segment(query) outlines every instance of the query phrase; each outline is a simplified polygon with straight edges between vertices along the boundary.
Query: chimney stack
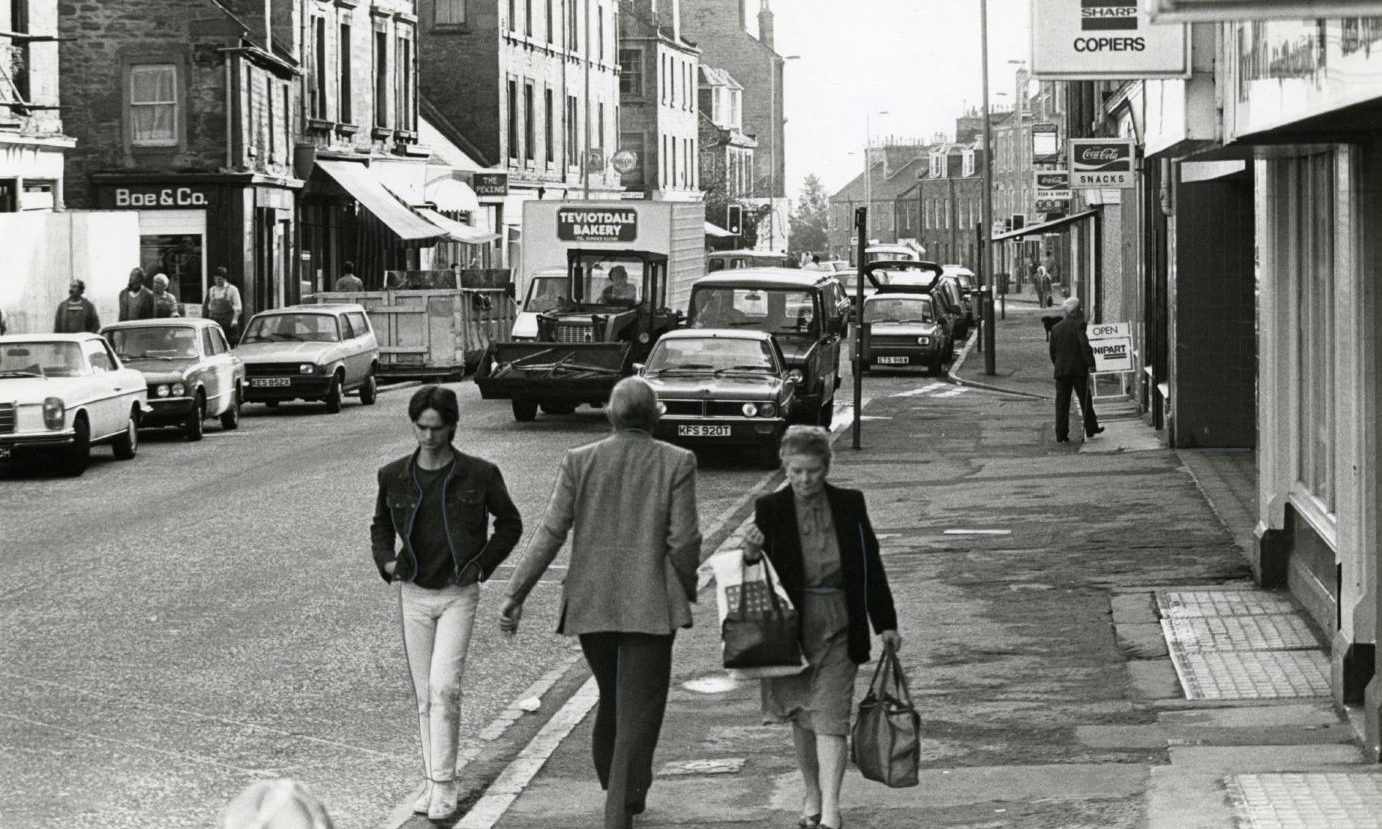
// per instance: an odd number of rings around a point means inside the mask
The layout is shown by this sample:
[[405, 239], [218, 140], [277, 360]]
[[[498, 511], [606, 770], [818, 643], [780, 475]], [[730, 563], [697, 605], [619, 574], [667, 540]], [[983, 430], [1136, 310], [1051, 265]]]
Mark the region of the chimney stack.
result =
[[774, 45], [774, 16], [770, 6], [770, 0], [761, 0], [761, 6], [758, 16], [759, 28], [759, 40], [771, 49]]

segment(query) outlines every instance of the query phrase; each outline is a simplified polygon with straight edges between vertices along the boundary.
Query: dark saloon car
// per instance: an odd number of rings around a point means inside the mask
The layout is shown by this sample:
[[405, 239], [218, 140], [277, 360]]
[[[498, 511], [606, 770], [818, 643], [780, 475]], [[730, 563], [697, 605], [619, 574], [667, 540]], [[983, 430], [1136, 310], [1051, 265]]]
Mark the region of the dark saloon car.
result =
[[756, 450], [758, 460], [768, 469], [778, 465], [777, 445], [798, 401], [796, 395], [801, 379], [800, 372], [789, 368], [773, 335], [757, 330], [683, 329], [666, 333], [657, 341], [640, 373], [657, 392], [661, 416], [655, 431], [658, 438], [684, 446], [752, 447]]
[[100, 331], [126, 366], [140, 371], [145, 379], [150, 410], [141, 418], [140, 427], [177, 426], [193, 441], [202, 439], [205, 419], [217, 417], [224, 429], [238, 428], [240, 404], [245, 383], [245, 368], [241, 359], [233, 354], [220, 326], [211, 320], [198, 318], [159, 318], [116, 323], [104, 327]]
[[860, 367], [865, 372], [875, 367], [890, 368], [927, 367], [932, 374], [940, 375], [947, 355], [945, 350], [946, 336], [934, 307], [934, 298], [926, 294], [892, 293], [877, 293], [865, 300], [864, 308]]

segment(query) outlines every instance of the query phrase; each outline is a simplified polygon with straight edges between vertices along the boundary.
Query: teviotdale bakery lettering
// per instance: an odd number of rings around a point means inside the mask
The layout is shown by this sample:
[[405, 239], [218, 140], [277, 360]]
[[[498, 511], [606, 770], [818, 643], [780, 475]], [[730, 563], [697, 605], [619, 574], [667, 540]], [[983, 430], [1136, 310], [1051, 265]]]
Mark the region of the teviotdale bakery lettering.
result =
[[598, 209], [564, 208], [557, 211], [558, 239], [564, 241], [595, 242], [627, 242], [636, 240], [638, 214], [636, 210], [612, 208]]
[[[1081, 32], [1127, 31], [1136, 32], [1139, 24], [1137, 0], [1080, 0]], [[1093, 35], [1076, 37], [1071, 44], [1075, 52], [1091, 53], [1096, 52], [1140, 52], [1146, 49], [1145, 38], [1132, 34], [1128, 35]]]

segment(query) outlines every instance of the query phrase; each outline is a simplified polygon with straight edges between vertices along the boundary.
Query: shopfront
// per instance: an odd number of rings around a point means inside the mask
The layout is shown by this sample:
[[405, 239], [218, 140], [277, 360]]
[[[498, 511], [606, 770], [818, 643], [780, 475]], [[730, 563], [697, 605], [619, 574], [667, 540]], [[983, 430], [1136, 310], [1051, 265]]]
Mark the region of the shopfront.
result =
[[246, 315], [296, 301], [297, 295], [293, 280], [293, 188], [256, 183], [248, 176], [125, 176], [104, 174], [92, 176], [98, 208], [137, 211], [139, 222], [140, 262], [148, 280], [160, 272], [169, 278], [171, 288], [189, 315], [198, 315], [215, 267], [226, 266], [231, 282], [240, 289]]

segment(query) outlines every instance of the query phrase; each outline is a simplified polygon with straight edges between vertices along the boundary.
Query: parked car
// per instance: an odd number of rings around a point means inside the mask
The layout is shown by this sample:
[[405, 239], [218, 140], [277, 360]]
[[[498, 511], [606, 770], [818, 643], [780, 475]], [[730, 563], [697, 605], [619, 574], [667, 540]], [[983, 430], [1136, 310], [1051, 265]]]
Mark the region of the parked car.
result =
[[798, 403], [796, 392], [802, 379], [801, 371], [789, 368], [776, 339], [765, 331], [718, 329], [682, 329], [665, 334], [654, 346], [640, 373], [657, 392], [661, 416], [654, 432], [657, 437], [685, 446], [746, 446], [756, 449], [759, 461], [768, 469], [778, 465], [777, 445]]
[[944, 351], [947, 358], [954, 353], [958, 339], [968, 333], [958, 289], [952, 278], [942, 276], [941, 266], [930, 262], [891, 260], [886, 262], [872, 264], [866, 275], [869, 282], [873, 284], [877, 292], [900, 292], [929, 294], [934, 297], [933, 309], [946, 335]]
[[159, 318], [117, 323], [103, 327], [100, 332], [127, 366], [141, 372], [146, 383], [150, 410], [139, 423], [141, 427], [178, 426], [190, 441], [200, 440], [204, 433], [204, 421], [210, 417], [218, 418], [224, 429], [238, 429], [240, 404], [245, 384], [245, 367], [241, 358], [232, 353], [223, 331], [217, 323], [205, 318]]
[[271, 408], [286, 400], [322, 400], [331, 413], [340, 412], [345, 393], [357, 391], [362, 404], [371, 405], [376, 401], [379, 348], [374, 331], [363, 306], [356, 304], [321, 304], [291, 306], [255, 314], [248, 323], [235, 353], [244, 361], [248, 383], [244, 396], [246, 402], [262, 402]]
[[839, 367], [841, 342], [850, 310], [840, 284], [831, 274], [819, 271], [781, 268], [752, 268], [709, 274], [693, 283], [686, 325], [692, 328], [727, 328], [765, 331], [776, 338], [789, 367], [803, 374], [797, 393], [799, 402], [791, 414], [794, 422], [828, 425], [833, 417], [835, 393], [840, 384]]
[[35, 452], [51, 452], [57, 456], [59, 472], [79, 476], [88, 466], [90, 445], [109, 442], [117, 459], [133, 459], [138, 447], [137, 427], [148, 406], [144, 378], [138, 371], [125, 367], [106, 341], [94, 333], [21, 335], [0, 336], [0, 461]]
[[959, 290], [964, 311], [970, 325], [974, 325], [977, 321], [978, 309], [978, 283], [977, 278], [973, 271], [963, 265], [953, 264], [942, 265], [943, 275], [953, 277]]
[[878, 292], [865, 300], [862, 318], [860, 371], [866, 372], [875, 367], [927, 367], [933, 375], [939, 375], [948, 356], [946, 332], [935, 309], [935, 299], [931, 294]]
[[748, 268], [773, 267], [786, 267], [788, 254], [770, 251], [748, 250], [712, 251], [706, 255], [706, 272], [710, 273], [721, 270], [734, 270]]
[[846, 260], [824, 260], [818, 263], [818, 269], [836, 273], [844, 271], [852, 271], [856, 269]]
[[866, 246], [863, 259], [866, 264], [881, 261], [921, 261], [921, 256], [925, 253], [924, 249], [909, 244], [897, 243], [883, 243]]

